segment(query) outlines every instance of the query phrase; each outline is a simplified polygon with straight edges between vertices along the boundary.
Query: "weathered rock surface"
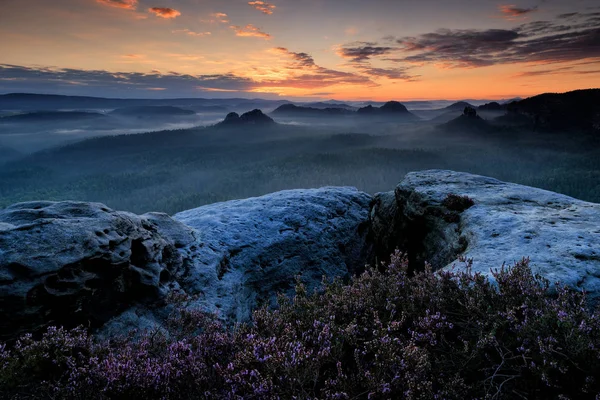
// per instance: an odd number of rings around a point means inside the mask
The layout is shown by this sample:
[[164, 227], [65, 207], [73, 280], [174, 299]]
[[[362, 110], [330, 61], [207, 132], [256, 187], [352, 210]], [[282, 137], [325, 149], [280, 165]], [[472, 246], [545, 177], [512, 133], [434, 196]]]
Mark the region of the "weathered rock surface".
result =
[[[504, 263], [511, 265], [525, 257], [530, 257], [532, 269], [552, 282], [559, 281], [572, 287], [586, 290], [592, 299], [600, 296], [600, 205], [582, 201], [556, 193], [470, 174], [438, 170], [409, 173], [392, 193], [376, 194], [371, 215], [376, 243], [387, 251], [396, 246], [407, 249], [411, 254], [412, 261], [418, 264], [428, 260], [434, 268], [465, 267], [459, 260], [459, 256], [473, 259], [473, 271], [489, 275], [492, 268], [498, 268]], [[447, 194], [466, 195], [474, 201], [473, 206], [461, 212], [450, 210], [443, 204]]]
[[[588, 292], [592, 299], [600, 298], [600, 204], [589, 203], [551, 192], [464, 173], [434, 170], [409, 173], [394, 191], [370, 196], [353, 188], [328, 188], [284, 191], [260, 197], [214, 204], [182, 212], [172, 217], [157, 213], [141, 215], [114, 211], [98, 203], [66, 202], [33, 202], [16, 204], [0, 211], [0, 341], [13, 339], [26, 331], [37, 331], [51, 325], [104, 327], [99, 334], [109, 336], [131, 329], [159, 327], [166, 312], [164, 297], [176, 289], [197, 297], [196, 304], [210, 311], [217, 311], [226, 321], [244, 321], [250, 317], [252, 309], [262, 302], [273, 303], [277, 293], [292, 294], [296, 275], [311, 289], [319, 285], [322, 278], [348, 277], [376, 258], [381, 262], [397, 247], [408, 252], [412, 265], [417, 268], [427, 261], [437, 268], [465, 268], [459, 257], [473, 258], [472, 271], [489, 275], [491, 269], [530, 257], [532, 269], [553, 282], [559, 281]], [[462, 202], [458, 197], [448, 200], [450, 194], [469, 197], [474, 203]]]
[[[155, 213], [139, 216], [130, 213], [113, 211], [98, 203], [68, 202], [30, 202], [16, 204], [0, 211], [0, 340], [17, 337], [21, 332], [39, 330], [50, 324], [70, 326], [81, 324], [94, 327], [99, 326], [134, 303], [157, 298], [168, 282], [182, 270], [184, 259], [177, 248], [187, 245], [186, 241], [194, 240], [190, 229], [162, 214]], [[157, 233], [160, 225], [164, 231], [172, 232], [169, 240]]]
[[196, 250], [189, 253], [192, 258], [192, 269], [185, 280], [178, 282], [189, 293], [202, 293], [201, 302], [220, 312], [221, 316], [230, 320], [242, 321], [249, 318], [252, 308], [262, 301], [274, 302], [277, 292], [291, 293], [295, 284], [295, 277], [299, 275], [310, 289], [321, 283], [323, 275], [329, 278], [348, 276], [366, 263], [370, 255], [370, 246], [367, 241], [370, 196], [353, 188], [323, 188], [319, 189], [283, 191], [260, 197], [214, 204], [176, 214], [175, 219], [195, 229], [197, 237]]
[[367, 261], [371, 251], [367, 241], [370, 196], [351, 188], [322, 188], [324, 189], [284, 191], [261, 197], [215, 204], [181, 213], [172, 218], [165, 214], [151, 213], [139, 216], [130, 213], [113, 211], [101, 204], [76, 202], [34, 202], [17, 204], [0, 211], [0, 340], [13, 339], [27, 331], [38, 331], [49, 325], [104, 327], [101, 334], [108, 336], [134, 328], [160, 327], [165, 295], [176, 289], [198, 297], [197, 304], [229, 321], [245, 321], [259, 301], [273, 302], [278, 292], [290, 293], [295, 285], [295, 277], [300, 275], [309, 288], [317, 286], [324, 275], [329, 278], [348, 276]]

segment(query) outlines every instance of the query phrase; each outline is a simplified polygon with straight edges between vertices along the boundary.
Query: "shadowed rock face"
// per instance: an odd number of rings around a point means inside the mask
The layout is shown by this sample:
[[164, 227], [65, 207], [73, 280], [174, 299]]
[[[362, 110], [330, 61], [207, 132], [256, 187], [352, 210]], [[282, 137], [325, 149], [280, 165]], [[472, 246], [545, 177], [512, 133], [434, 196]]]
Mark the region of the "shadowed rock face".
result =
[[[586, 290], [592, 300], [600, 296], [600, 205], [581, 201], [564, 195], [520, 185], [502, 182], [492, 178], [450, 171], [433, 170], [409, 173], [393, 192], [376, 195], [371, 213], [375, 241], [381, 251], [387, 251], [396, 246], [409, 250], [411, 260], [417, 266], [429, 261], [435, 269], [466, 266], [458, 260], [460, 256], [473, 259], [472, 271], [490, 276], [490, 269], [513, 264], [525, 257], [530, 257], [532, 269], [553, 283], [559, 281], [574, 288]], [[449, 194], [467, 195], [475, 204], [461, 212], [450, 210], [444, 201]]]
[[[48, 325], [76, 326], [80, 324], [93, 327], [99, 326], [134, 303], [156, 299], [183, 267], [184, 259], [176, 248], [183, 245], [176, 240], [191, 240], [191, 231], [163, 214], [150, 214], [143, 216], [113, 211], [98, 203], [66, 202], [31, 202], [17, 204], [0, 211], [0, 340], [18, 336], [20, 332], [41, 330]], [[158, 233], [159, 225], [167, 231], [176, 225], [180, 234], [172, 239], [165, 239]]]

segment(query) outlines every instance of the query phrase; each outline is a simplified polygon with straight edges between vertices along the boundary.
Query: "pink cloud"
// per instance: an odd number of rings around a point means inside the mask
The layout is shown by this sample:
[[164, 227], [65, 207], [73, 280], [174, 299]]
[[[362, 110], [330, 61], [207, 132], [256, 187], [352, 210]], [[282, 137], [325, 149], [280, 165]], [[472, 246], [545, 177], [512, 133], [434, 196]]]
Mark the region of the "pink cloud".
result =
[[207, 36], [211, 35], [211, 32], [208, 31], [204, 32], [196, 32], [189, 29], [182, 29], [178, 30], [173, 30], [172, 33], [177, 34], [185, 34], [191, 36], [200, 37]]
[[155, 14], [158, 18], [159, 17], [167, 19], [172, 19], [177, 17], [181, 15], [181, 14], [182, 13], [177, 10], [171, 8], [159, 7], [153, 7], [148, 10], [148, 11]]
[[253, 1], [249, 1], [248, 4], [257, 10], [260, 11], [265, 14], [269, 15], [273, 14], [273, 10], [277, 7], [276, 6], [265, 1], [257, 0]]
[[98, 3], [110, 6], [115, 7], [132, 10], [135, 10], [138, 4], [138, 0], [96, 0]]
[[251, 24], [249, 24], [244, 27], [238, 26], [230, 26], [230, 28], [234, 30], [237, 36], [244, 37], [257, 37], [262, 38], [269, 41], [272, 37], [271, 35], [262, 31], [258, 28]]
[[502, 14], [502, 17], [509, 20], [513, 20], [521, 18], [526, 18], [526, 15], [530, 13], [535, 12], [539, 9], [537, 6], [529, 8], [521, 8], [514, 5], [500, 5], [498, 8]]

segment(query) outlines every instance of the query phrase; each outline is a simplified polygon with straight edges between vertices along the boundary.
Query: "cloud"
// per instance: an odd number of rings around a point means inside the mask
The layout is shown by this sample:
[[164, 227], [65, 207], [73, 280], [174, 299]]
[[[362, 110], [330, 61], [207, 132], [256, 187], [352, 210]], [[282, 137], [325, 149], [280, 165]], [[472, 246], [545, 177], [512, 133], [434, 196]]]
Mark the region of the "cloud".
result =
[[386, 78], [392, 80], [414, 81], [419, 77], [413, 75], [408, 72], [408, 68], [385, 68], [373, 67], [369, 65], [358, 65], [354, 67], [364, 74], [376, 78]]
[[177, 10], [171, 8], [159, 7], [153, 7], [148, 9], [149, 12], [153, 13], [158, 17], [164, 18], [167, 19], [172, 19], [177, 17], [181, 15], [181, 14], [182, 13]]
[[230, 28], [234, 30], [237, 36], [244, 37], [257, 37], [262, 38], [269, 41], [272, 37], [271, 35], [262, 31], [258, 28], [251, 24], [249, 24], [244, 27], [231, 25]]
[[208, 31], [204, 32], [196, 32], [189, 29], [180, 29], [178, 30], [173, 30], [172, 33], [175, 34], [185, 34], [190, 36], [199, 37], [210, 36], [212, 33]]
[[201, 20], [201, 22], [210, 23], [229, 23], [228, 15], [225, 13], [217, 12], [219, 13], [213, 13], [209, 15], [213, 18], [206, 20]]
[[385, 78], [395, 80], [414, 81], [417, 77], [412, 75], [408, 72], [409, 66], [388, 68], [378, 67], [371, 66], [371, 58], [379, 58], [391, 55], [397, 50], [397, 47], [387, 46], [381, 46], [373, 42], [354, 42], [345, 45], [337, 49], [337, 54], [341, 57], [349, 60], [349, 65], [357, 70], [361, 73], [372, 78]]
[[96, 0], [98, 3], [110, 6], [115, 7], [132, 10], [136, 9], [138, 4], [138, 0]]
[[418, 64], [426, 64], [431, 63], [444, 68], [470, 68], [494, 65], [535, 62], [558, 63], [600, 58], [600, 18], [592, 13], [578, 15], [574, 21], [573, 15], [560, 17], [553, 21], [538, 21], [522, 24], [513, 29], [489, 29], [485, 30], [467, 29], [444, 29], [416, 36], [396, 39], [396, 48], [379, 47], [371, 43], [367, 46], [346, 48], [339, 53], [344, 57], [349, 57], [356, 61], [361, 61], [373, 56], [387, 55], [386, 60], [399, 63]]
[[538, 70], [521, 72], [512, 76], [512, 78], [535, 77], [539, 76], [552, 75], [560, 75], [565, 74], [574, 75], [572, 74], [581, 75], [600, 74], [600, 70], [575, 70], [573, 66], [567, 66], [565, 67], [561, 67], [550, 69]]
[[276, 6], [265, 1], [257, 0], [255, 1], [249, 1], [248, 4], [257, 10], [262, 12], [263, 14], [272, 15], [274, 10]]
[[509, 20], [515, 20], [521, 18], [526, 18], [527, 14], [538, 11], [538, 6], [533, 7], [529, 8], [520, 8], [514, 5], [499, 5], [498, 8], [502, 14], [502, 17]]
[[[201, 93], [228, 93], [247, 94], [251, 92], [272, 93], [291, 88], [298, 89], [318, 90], [339, 84], [352, 85], [375, 86], [368, 77], [352, 73], [333, 70], [314, 65], [304, 70], [285, 69], [281, 78], [261, 79], [236, 75], [232, 73], [218, 74], [201, 74], [197, 75], [177, 73], [172, 71], [166, 72], [155, 70], [146, 73], [134, 72], [113, 72], [102, 70], [86, 70], [38, 66], [34, 67], [0, 64], [0, 93], [19, 92], [42, 93], [60, 93], [78, 95], [113, 96], [123, 96], [127, 97], [138, 96], [145, 97], [159, 87], [163, 94], [181, 96], [196, 96]], [[290, 52], [291, 59], [295, 53]]]
[[290, 87], [304, 89], [314, 89], [326, 87], [338, 84], [377, 86], [368, 76], [347, 72], [339, 71], [319, 66], [315, 62], [312, 56], [304, 52], [295, 52], [283, 47], [278, 47], [271, 50], [287, 58], [291, 61], [285, 67], [291, 74], [286, 79], [261, 81], [262, 84], [277, 87]]
[[214, 74], [194, 75], [171, 72], [162, 73], [156, 70], [148, 73], [128, 72], [111, 72], [103, 70], [87, 70], [47, 67], [34, 67], [0, 64], [0, 92], [11, 92], [18, 91], [22, 92], [71, 93], [95, 94], [99, 96], [106, 95], [127, 94], [130, 98], [132, 92], [142, 93], [155, 88], [163, 88], [167, 91], [182, 94], [197, 94], [195, 87], [203, 87], [211, 89], [220, 89], [244, 92], [256, 88], [256, 82], [249, 78], [237, 76], [233, 74]]
[[375, 43], [371, 42], [353, 42], [339, 48], [337, 52], [338, 55], [344, 58], [349, 59], [354, 62], [359, 62], [368, 61], [371, 57], [375, 57], [390, 54], [394, 49], [393, 47], [379, 46]]
[[293, 52], [283, 47], [277, 47], [272, 50], [278, 53], [286, 56], [292, 59], [294, 63], [287, 67], [294, 69], [303, 68], [308, 67], [308, 68], [316, 66], [315, 62], [312, 56], [307, 53], [301, 52]]

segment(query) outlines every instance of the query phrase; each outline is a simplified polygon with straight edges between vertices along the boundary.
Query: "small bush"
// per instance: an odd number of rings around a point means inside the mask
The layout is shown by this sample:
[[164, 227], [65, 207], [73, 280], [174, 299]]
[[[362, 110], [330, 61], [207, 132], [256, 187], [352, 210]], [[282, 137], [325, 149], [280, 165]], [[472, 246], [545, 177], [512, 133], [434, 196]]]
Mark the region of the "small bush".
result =
[[32, 397], [98, 399], [116, 398], [211, 399], [385, 399], [394, 398], [417, 399], [594, 399], [600, 390], [600, 319], [598, 313], [587, 311], [585, 295], [560, 287], [550, 296], [549, 284], [531, 271], [526, 260], [493, 273], [494, 284], [482, 275], [451, 271], [436, 273], [429, 270], [409, 275], [407, 259], [397, 252], [383, 273], [373, 267], [347, 285], [339, 281], [323, 285], [322, 290], [310, 295], [299, 281], [294, 299], [280, 297], [277, 310], [262, 308], [255, 311], [252, 323], [231, 329], [224, 328], [212, 316], [180, 306], [175, 309], [164, 331], [147, 332], [140, 336], [99, 343], [92, 341], [82, 329], [68, 331], [52, 328], [38, 342], [26, 336], [14, 346], [0, 348], [0, 383], [5, 397], [28, 398]]
[[467, 209], [471, 207], [475, 204], [473, 200], [469, 197], [465, 195], [466, 196], [461, 196], [453, 194], [448, 194], [444, 200], [443, 199], [442, 205], [449, 210], [458, 212], [462, 212]]

